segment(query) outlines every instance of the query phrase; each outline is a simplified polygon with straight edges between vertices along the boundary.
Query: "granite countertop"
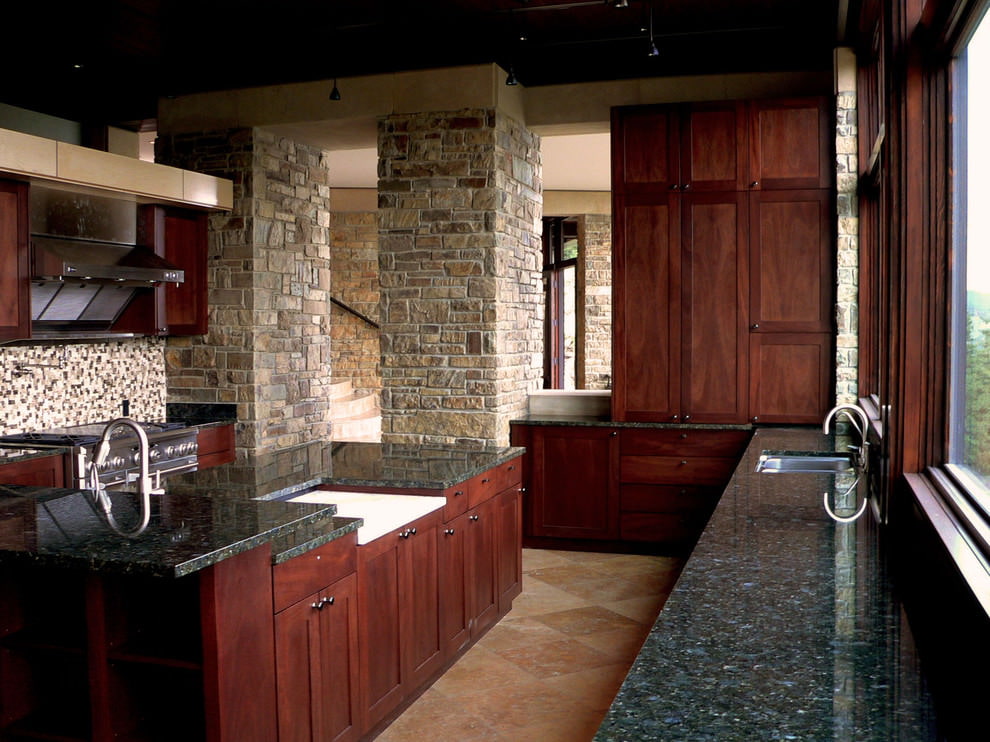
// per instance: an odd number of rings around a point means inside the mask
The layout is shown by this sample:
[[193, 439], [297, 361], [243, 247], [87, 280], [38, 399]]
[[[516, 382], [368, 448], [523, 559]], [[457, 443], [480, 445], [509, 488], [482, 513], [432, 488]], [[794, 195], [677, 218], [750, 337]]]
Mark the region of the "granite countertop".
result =
[[762, 450], [834, 450], [834, 440], [814, 429], [758, 429], [753, 439], [598, 732], [596, 742], [739, 740], [936, 740], [934, 707], [919, 668], [914, 640], [887, 570], [883, 533], [875, 523], [871, 507], [856, 523], [840, 524], [830, 519], [822, 508], [822, 492], [846, 490], [856, 478], [849, 474], [755, 474], [756, 462]]
[[133, 537], [122, 535], [120, 531], [131, 532], [140, 522], [140, 497], [136, 493], [121, 491], [111, 492], [112, 514], [118, 530], [95, 503], [91, 491], [40, 487], [1, 485], [0, 490], [0, 562], [178, 578], [270, 541], [274, 554], [291, 553], [300, 547], [312, 548], [360, 527], [361, 520], [336, 517], [333, 506], [245, 500], [239, 498], [174, 495], [152, 496], [150, 521], [144, 531]]
[[[116, 532], [86, 490], [0, 485], [0, 561], [176, 577], [186, 575], [266, 542], [272, 543], [273, 562], [281, 562], [363, 526], [362, 518], [337, 516], [334, 505], [283, 501], [290, 495], [321, 485], [441, 491], [524, 453], [523, 448], [478, 449], [368, 443], [329, 444], [321, 441], [253, 456], [235, 462], [164, 479], [165, 494], [151, 496], [152, 512], [148, 527], [134, 539]], [[111, 492], [113, 514], [124, 530], [137, 523], [140, 497], [134, 492]]]
[[675, 429], [694, 429], [703, 430], [707, 429], [722, 430], [752, 430], [752, 424], [708, 424], [704, 423], [617, 421], [612, 420], [609, 415], [583, 415], [537, 414], [531, 413], [511, 421], [511, 425], [537, 426], [611, 427], [622, 428]]

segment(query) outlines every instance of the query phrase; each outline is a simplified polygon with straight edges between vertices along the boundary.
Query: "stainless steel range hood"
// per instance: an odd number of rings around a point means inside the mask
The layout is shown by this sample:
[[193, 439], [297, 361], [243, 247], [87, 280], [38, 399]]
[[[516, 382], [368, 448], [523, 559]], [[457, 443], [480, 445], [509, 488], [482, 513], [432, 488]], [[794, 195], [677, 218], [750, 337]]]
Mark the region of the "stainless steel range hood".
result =
[[183, 282], [185, 273], [142, 246], [33, 235], [32, 240], [33, 276], [31, 286], [33, 334], [40, 338], [47, 333], [84, 332], [107, 332], [116, 320], [138, 292], [149, 290], [161, 282]]
[[34, 267], [33, 276], [39, 279], [60, 281], [75, 280], [110, 282], [120, 285], [146, 286], [161, 282], [171, 282], [180, 283], [184, 281], [184, 272], [171, 264], [147, 248], [140, 246], [80, 239], [34, 235], [32, 241]]

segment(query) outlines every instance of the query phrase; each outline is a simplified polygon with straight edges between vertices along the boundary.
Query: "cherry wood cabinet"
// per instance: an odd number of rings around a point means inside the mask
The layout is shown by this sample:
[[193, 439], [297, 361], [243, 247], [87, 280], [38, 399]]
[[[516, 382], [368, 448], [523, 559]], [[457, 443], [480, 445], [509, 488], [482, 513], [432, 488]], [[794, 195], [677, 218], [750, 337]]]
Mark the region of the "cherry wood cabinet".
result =
[[233, 423], [222, 425], [211, 425], [199, 429], [197, 436], [198, 453], [197, 458], [197, 465], [200, 470], [235, 461], [235, 433]]
[[[184, 283], [161, 285], [149, 290], [142, 290], [123, 311], [114, 324], [112, 332], [154, 335], [203, 335], [208, 328], [207, 245], [207, 212], [148, 204], [140, 208], [138, 222], [139, 239], [157, 254], [185, 271]], [[29, 224], [28, 207], [29, 185], [23, 182], [0, 181], [0, 340], [29, 339], [31, 335]]]
[[352, 533], [273, 567], [278, 735], [279, 742], [349, 741], [358, 739], [361, 731], [358, 716], [358, 617], [356, 563], [356, 534]]
[[54, 487], [64, 487], [66, 482], [65, 470], [66, 464], [63, 454], [54, 455], [13, 461], [0, 465], [0, 483], [26, 485]]
[[619, 421], [723, 423], [760, 422], [803, 423], [820, 421], [828, 408], [833, 330], [834, 238], [831, 184], [833, 176], [828, 130], [829, 112], [824, 98], [618, 108], [613, 111], [613, 418]]
[[441, 649], [438, 568], [438, 528], [441, 515], [438, 511], [413, 522], [399, 531], [387, 534], [357, 548], [358, 604], [360, 648], [359, 698], [363, 730], [371, 730], [397, 708], [407, 694], [411, 694], [440, 671], [443, 660]]
[[134, 332], [150, 335], [202, 335], [208, 331], [207, 242], [207, 213], [203, 212], [153, 205], [142, 206], [139, 215], [139, 240], [170, 263], [184, 271], [184, 281], [179, 284], [170, 283], [162, 284], [134, 299], [114, 324], [114, 332]]
[[830, 153], [834, 135], [830, 123], [832, 116], [827, 99], [819, 97], [755, 100], [749, 103], [751, 149], [749, 163], [750, 170], [749, 181], [753, 189], [829, 189], [834, 177], [834, 165]]
[[752, 433], [747, 429], [718, 429], [712, 428], [537, 425], [516, 424], [511, 427], [513, 444], [527, 446], [527, 473], [523, 486], [528, 495], [522, 533], [531, 544], [552, 547], [554, 538], [566, 540], [579, 549], [582, 542], [648, 543], [658, 549], [680, 552], [694, 544], [737, 465]]
[[749, 430], [671, 429], [621, 429], [620, 434], [620, 536], [623, 541], [662, 542], [667, 548], [690, 549], [698, 538], [749, 441]]
[[0, 181], [0, 341], [29, 337], [31, 320], [30, 307], [28, 232], [28, 184], [19, 182]]
[[777, 190], [750, 194], [750, 339], [751, 379], [749, 409], [754, 421], [773, 423], [818, 423], [830, 405], [829, 391], [833, 365], [832, 350], [834, 293], [831, 282], [823, 280], [822, 276], [833, 276], [835, 269], [831, 235], [833, 194], [825, 190]]
[[176, 739], [210, 742], [270, 742], [277, 738], [270, 550], [267, 545], [237, 555], [186, 578], [167, 579], [82, 573], [68, 570], [5, 567], [0, 584], [0, 736], [4, 739], [48, 739], [66, 742], [129, 740], [133, 742]]
[[608, 427], [590, 426], [547, 426], [529, 428], [527, 445], [530, 471], [527, 535], [539, 537], [609, 540], [619, 538], [617, 477], [619, 448], [617, 430]]

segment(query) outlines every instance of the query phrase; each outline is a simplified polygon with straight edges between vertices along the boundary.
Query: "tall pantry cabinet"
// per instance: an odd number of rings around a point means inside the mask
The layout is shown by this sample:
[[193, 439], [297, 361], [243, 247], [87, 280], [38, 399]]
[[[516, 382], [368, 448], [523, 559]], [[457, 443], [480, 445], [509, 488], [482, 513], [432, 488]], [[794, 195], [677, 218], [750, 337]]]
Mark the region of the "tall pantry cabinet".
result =
[[614, 349], [613, 420], [622, 421], [713, 423], [775, 422], [808, 423], [820, 421], [828, 409], [833, 335], [833, 201], [827, 101], [823, 98], [627, 107], [613, 110], [612, 141], [614, 246]]

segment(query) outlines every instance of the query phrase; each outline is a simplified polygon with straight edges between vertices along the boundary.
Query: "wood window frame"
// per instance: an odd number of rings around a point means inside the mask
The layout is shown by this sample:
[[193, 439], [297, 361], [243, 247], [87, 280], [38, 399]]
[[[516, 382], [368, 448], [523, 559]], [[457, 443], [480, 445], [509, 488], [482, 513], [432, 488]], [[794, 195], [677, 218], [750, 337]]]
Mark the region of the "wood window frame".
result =
[[898, 538], [931, 537], [962, 584], [990, 618], [990, 578], [990, 511], [975, 493], [964, 469], [949, 464], [951, 353], [953, 311], [953, 235], [955, 222], [966, 215], [955, 202], [953, 116], [958, 109], [952, 62], [990, 4], [990, 0], [867, 0], [860, 16], [860, 154], [862, 166], [860, 197], [861, 233], [860, 274], [861, 400], [872, 419], [871, 432], [879, 441], [889, 473], [883, 486], [891, 492], [891, 528]]
[[[544, 347], [544, 387], [552, 389], [564, 389], [565, 371], [564, 354], [565, 350], [563, 273], [565, 269], [572, 266], [577, 269], [578, 257], [566, 259], [562, 256], [566, 238], [572, 236], [579, 240], [579, 252], [581, 239], [578, 219], [574, 217], [545, 217], [543, 231], [543, 255], [544, 259], [543, 272], [546, 288]], [[567, 231], [567, 227], [573, 227], [573, 235]]]

